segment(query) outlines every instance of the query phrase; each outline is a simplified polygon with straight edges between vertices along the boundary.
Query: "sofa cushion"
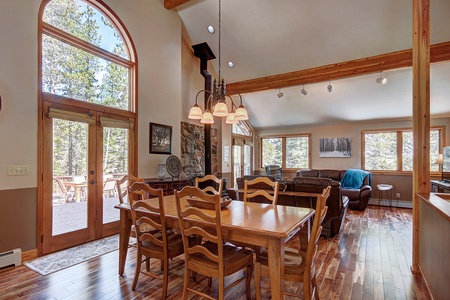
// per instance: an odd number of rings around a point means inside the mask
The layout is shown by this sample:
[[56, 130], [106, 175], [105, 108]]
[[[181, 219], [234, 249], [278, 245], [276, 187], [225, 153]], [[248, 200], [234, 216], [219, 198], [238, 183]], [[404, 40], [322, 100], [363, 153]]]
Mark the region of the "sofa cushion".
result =
[[326, 169], [321, 169], [319, 172], [319, 177], [331, 178], [332, 179], [336, 181], [340, 181], [341, 179], [341, 172], [340, 170]]
[[302, 170], [298, 170], [296, 176], [311, 177], [319, 177], [319, 170], [317, 169], [304, 169]]

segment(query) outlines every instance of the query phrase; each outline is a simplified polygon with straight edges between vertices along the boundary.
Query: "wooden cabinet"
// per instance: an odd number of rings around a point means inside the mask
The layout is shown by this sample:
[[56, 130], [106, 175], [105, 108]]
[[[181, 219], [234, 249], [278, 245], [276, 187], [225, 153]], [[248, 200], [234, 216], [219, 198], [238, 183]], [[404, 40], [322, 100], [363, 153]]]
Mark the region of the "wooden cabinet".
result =
[[155, 178], [145, 178], [144, 181], [151, 187], [156, 189], [161, 188], [164, 192], [164, 196], [174, 194], [173, 190], [180, 190], [184, 187], [193, 185], [193, 181], [189, 179], [177, 180], [179, 179], [162, 179], [162, 180]]

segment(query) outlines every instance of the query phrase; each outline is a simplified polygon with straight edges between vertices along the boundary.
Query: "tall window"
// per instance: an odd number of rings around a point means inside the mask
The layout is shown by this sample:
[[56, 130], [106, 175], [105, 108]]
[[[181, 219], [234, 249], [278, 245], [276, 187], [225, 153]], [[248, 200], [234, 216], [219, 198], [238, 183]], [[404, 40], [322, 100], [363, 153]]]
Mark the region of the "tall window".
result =
[[[411, 129], [398, 129], [394, 130], [362, 132], [363, 152], [363, 169], [373, 171], [386, 171], [405, 172], [413, 170], [413, 153], [414, 149], [413, 142], [413, 133]], [[432, 128], [430, 131], [430, 171], [435, 172], [439, 171], [439, 166], [434, 163], [435, 162], [442, 147], [441, 139], [443, 135], [443, 128]]]
[[291, 169], [308, 168], [310, 164], [310, 135], [301, 135], [297, 136], [266, 137], [261, 138], [261, 168], [267, 165], [276, 164], [282, 166], [283, 169]]

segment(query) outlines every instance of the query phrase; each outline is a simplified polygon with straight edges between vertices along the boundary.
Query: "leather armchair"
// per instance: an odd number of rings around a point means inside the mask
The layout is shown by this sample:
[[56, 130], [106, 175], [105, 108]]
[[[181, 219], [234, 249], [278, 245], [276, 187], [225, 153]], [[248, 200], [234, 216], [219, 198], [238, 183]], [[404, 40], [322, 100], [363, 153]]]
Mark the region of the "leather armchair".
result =
[[[371, 173], [367, 172], [366, 171], [367, 175], [362, 182], [362, 185], [358, 188], [350, 188], [342, 187], [342, 195], [349, 197], [349, 208], [356, 210], [365, 210], [371, 197], [372, 190], [371, 183]], [[306, 177], [313, 177], [330, 178], [336, 181], [342, 182], [341, 181], [345, 174], [347, 170], [321, 169], [307, 169], [303, 170], [298, 170], [296, 173], [297, 176]]]

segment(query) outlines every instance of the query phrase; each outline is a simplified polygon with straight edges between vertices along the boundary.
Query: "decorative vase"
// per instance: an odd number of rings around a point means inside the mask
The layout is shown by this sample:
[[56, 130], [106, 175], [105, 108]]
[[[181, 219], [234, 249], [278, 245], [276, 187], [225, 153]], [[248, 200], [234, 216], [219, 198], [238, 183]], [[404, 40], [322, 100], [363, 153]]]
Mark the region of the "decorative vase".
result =
[[164, 164], [160, 164], [159, 163], [158, 168], [157, 178], [161, 180], [165, 178], [165, 169], [166, 165]]

